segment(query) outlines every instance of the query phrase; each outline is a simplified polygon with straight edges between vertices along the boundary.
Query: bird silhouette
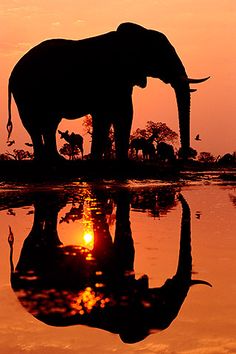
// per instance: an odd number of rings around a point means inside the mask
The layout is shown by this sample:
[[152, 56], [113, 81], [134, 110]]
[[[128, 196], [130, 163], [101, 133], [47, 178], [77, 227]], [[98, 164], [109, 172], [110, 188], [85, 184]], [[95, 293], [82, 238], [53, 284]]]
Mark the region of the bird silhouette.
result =
[[25, 143], [26, 146], [32, 147], [34, 145], [31, 143]]
[[198, 133], [195, 138], [195, 140], [200, 141], [201, 141], [200, 135]]
[[7, 146], [10, 146], [16, 143], [14, 142], [16, 141], [12, 140], [10, 141], [9, 139], [7, 142]]

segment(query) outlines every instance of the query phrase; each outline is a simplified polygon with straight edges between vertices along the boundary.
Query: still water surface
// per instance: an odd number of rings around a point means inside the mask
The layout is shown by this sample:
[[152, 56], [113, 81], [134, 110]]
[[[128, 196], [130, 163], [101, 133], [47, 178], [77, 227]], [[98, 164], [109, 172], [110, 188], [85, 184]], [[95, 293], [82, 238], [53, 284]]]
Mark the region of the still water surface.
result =
[[62, 185], [15, 186], [2, 184], [0, 191], [1, 200], [0, 209], [1, 234], [0, 239], [0, 349], [2, 354], [29, 353], [80, 353], [84, 354], [127, 353], [154, 353], [211, 354], [236, 353], [236, 287], [235, 283], [236, 267], [235, 249], [236, 243], [236, 183], [223, 184], [212, 181], [183, 184], [131, 181], [123, 184], [110, 183], [73, 183]]

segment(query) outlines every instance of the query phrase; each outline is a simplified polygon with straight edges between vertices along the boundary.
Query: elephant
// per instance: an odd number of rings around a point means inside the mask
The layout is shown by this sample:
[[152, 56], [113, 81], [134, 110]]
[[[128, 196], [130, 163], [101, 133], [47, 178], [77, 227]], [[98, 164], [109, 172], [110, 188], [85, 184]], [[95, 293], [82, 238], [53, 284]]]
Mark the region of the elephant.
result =
[[142, 156], [144, 160], [150, 158], [148, 159], [153, 159], [155, 155], [155, 147], [153, 143], [154, 142], [149, 141], [145, 138], [144, 137], [141, 137], [137, 138], [133, 138], [130, 144], [131, 152], [133, 156], [133, 151], [135, 151], [135, 156], [137, 160], [138, 158], [138, 153], [140, 149], [142, 152]]
[[155, 147], [153, 143], [153, 141], [157, 138], [158, 134], [157, 130], [156, 132], [155, 130], [152, 135], [148, 138], [142, 137], [133, 138], [130, 144], [131, 152], [132, 154], [134, 149], [136, 158], [138, 158], [138, 154], [139, 150], [142, 150], [143, 159], [154, 159], [155, 157]]
[[67, 130], [64, 132], [58, 130], [59, 135], [60, 133], [60, 138], [63, 139], [68, 142], [71, 147], [72, 153], [72, 159], [74, 159], [74, 157], [76, 149], [77, 147], [80, 151], [82, 156], [82, 161], [83, 159], [83, 151], [84, 153], [83, 146], [83, 137], [79, 134], [75, 134], [73, 131], [70, 135], [68, 130]]
[[172, 145], [164, 142], [159, 142], [157, 145], [157, 159], [160, 161], [172, 163], [173, 162], [176, 160], [174, 149]]
[[[93, 248], [89, 249], [78, 245], [62, 245], [57, 230], [57, 220], [59, 211], [71, 197], [70, 195], [60, 195], [58, 191], [33, 196], [35, 209], [33, 226], [23, 245], [16, 267], [14, 265], [14, 235], [11, 229], [8, 240], [10, 249], [11, 286], [23, 306], [34, 316], [47, 325], [56, 326], [84, 325], [102, 329], [120, 336], [121, 340], [126, 343], [134, 343], [142, 340], [150, 334], [168, 328], [177, 315], [186, 297], [191, 286], [195, 284], [211, 285], [204, 280], [192, 280], [191, 231], [191, 213], [187, 202], [181, 194], [176, 198], [174, 192], [159, 190], [160, 204], [165, 212], [170, 209], [180, 201], [182, 209], [179, 256], [176, 274], [171, 278], [166, 280], [161, 287], [150, 287], [148, 275], [144, 275], [136, 279], [134, 268], [135, 251], [130, 220], [130, 207], [133, 197], [137, 197], [137, 191], [133, 192], [126, 188], [121, 188], [106, 193], [99, 189], [90, 189], [91, 215], [91, 222], [93, 226], [94, 238]], [[113, 241], [110, 233], [107, 216], [111, 214], [116, 205], [116, 227]], [[84, 194], [79, 201], [82, 205], [88, 198]], [[152, 188], [148, 198], [154, 198], [155, 192]], [[166, 195], [167, 199], [163, 204], [162, 198]], [[142, 197], [148, 197], [147, 193]]]
[[229, 153], [224, 154], [222, 157], [219, 157], [218, 162], [218, 164], [224, 166], [231, 165], [235, 163], [236, 163], [236, 160], [234, 155]]
[[164, 34], [155, 30], [147, 29], [135, 23], [123, 23], [118, 26], [117, 30], [89, 38], [78, 40], [54, 39], [46, 40], [32, 48], [17, 62], [10, 75], [8, 89], [8, 106], [9, 114], [7, 126], [9, 140], [13, 126], [11, 116], [11, 95], [14, 97], [23, 125], [31, 137], [34, 149], [35, 159], [56, 159], [60, 156], [57, 151], [55, 133], [62, 118], [73, 119], [82, 117], [91, 113], [93, 126], [91, 154], [93, 158], [100, 159], [104, 150], [104, 142], [107, 138], [111, 124], [114, 129], [116, 153], [116, 158], [120, 160], [128, 160], [129, 139], [133, 114], [132, 93], [134, 85], [146, 88], [148, 77], [157, 78], [172, 86], [175, 91], [178, 109], [180, 136], [183, 157], [187, 158], [190, 145], [190, 90], [190, 83], [200, 83], [209, 78], [193, 79], [188, 78], [184, 67], [174, 48]]

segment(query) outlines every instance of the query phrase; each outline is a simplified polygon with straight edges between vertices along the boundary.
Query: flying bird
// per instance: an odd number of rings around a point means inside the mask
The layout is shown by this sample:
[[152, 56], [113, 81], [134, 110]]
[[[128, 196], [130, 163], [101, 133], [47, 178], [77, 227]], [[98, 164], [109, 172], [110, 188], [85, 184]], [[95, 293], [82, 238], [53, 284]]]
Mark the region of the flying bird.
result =
[[198, 133], [195, 138], [195, 140], [200, 141], [201, 141], [200, 135]]
[[10, 146], [16, 143], [14, 142], [16, 141], [12, 140], [10, 141], [9, 139], [7, 142], [7, 146]]
[[25, 143], [26, 146], [32, 147], [34, 145], [31, 143]]
[[201, 215], [201, 211], [196, 211], [195, 215], [196, 219], [200, 219]]

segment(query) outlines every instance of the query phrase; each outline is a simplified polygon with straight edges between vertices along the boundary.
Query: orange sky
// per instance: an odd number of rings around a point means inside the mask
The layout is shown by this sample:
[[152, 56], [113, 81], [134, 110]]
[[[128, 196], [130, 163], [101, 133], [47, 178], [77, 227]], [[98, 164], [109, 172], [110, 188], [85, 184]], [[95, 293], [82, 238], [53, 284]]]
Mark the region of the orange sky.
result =
[[[0, 21], [1, 25], [0, 38], [0, 93], [0, 135], [0, 152], [10, 151], [14, 148], [25, 148], [24, 143], [30, 140], [20, 121], [15, 108], [13, 108], [13, 122], [14, 126], [12, 137], [16, 142], [11, 149], [6, 146], [7, 133], [5, 128], [7, 120], [7, 84], [10, 73], [14, 65], [27, 50], [43, 40], [56, 37], [78, 39], [114, 30], [121, 22], [130, 21], [138, 23], [146, 27], [158, 30], [165, 33], [176, 49], [184, 64], [189, 76], [198, 77], [211, 76], [210, 80], [198, 86], [198, 91], [192, 95], [192, 105], [191, 126], [192, 146], [199, 151], [209, 151], [216, 155], [236, 151], [235, 135], [236, 129], [236, 82], [235, 78], [236, 56], [236, 0], [230, 0], [133, 0], [102, 0], [98, 1], [86, 0], [0, 0]], [[166, 122], [173, 130], [178, 131], [177, 111], [173, 89], [157, 80], [152, 79], [145, 90], [136, 88], [134, 92], [134, 107], [135, 111], [133, 129], [144, 126], [147, 120], [160, 121]], [[82, 132], [80, 121], [76, 120], [72, 122], [63, 121], [61, 128]], [[202, 142], [194, 142], [194, 136], [198, 133], [202, 136]]]

